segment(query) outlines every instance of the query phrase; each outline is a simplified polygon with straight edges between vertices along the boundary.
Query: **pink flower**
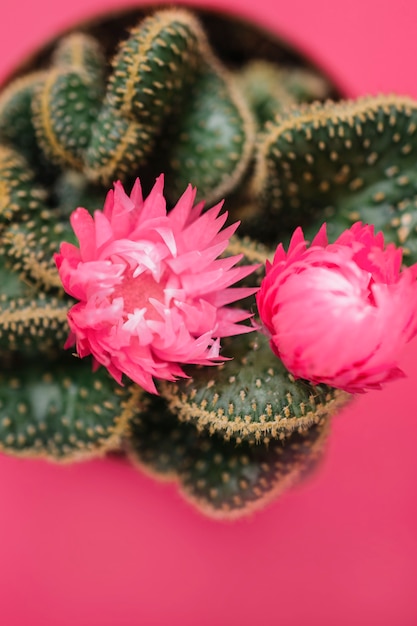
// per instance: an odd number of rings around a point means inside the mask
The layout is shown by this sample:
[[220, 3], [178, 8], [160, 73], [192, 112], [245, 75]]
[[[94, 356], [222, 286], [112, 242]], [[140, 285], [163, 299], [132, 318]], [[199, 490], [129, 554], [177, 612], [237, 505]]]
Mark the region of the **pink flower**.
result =
[[401, 271], [402, 252], [391, 243], [385, 247], [382, 233], [374, 234], [373, 226], [364, 226], [358, 221], [332, 244], [328, 244], [325, 224], [320, 230], [308, 248], [300, 227], [294, 233], [287, 252], [279, 244], [272, 264], [268, 263], [265, 277], [256, 296], [260, 317], [270, 338], [271, 348], [295, 377], [304, 378], [316, 384], [323, 383], [346, 390], [351, 393], [380, 388], [381, 384], [404, 375], [397, 365], [399, 351], [417, 333], [417, 265]]
[[229, 287], [234, 283], [250, 274], [256, 266], [234, 267], [241, 257], [216, 258], [226, 250], [230, 237], [238, 227], [237, 223], [222, 229], [228, 213], [220, 214], [222, 203], [203, 213], [203, 201], [193, 207], [196, 191], [189, 186], [171, 212], [167, 213], [163, 190], [163, 176], [159, 176], [147, 199], [143, 200], [140, 183], [137, 179], [130, 196], [126, 194], [120, 182], [108, 193], [103, 211], [96, 211], [93, 218], [84, 208], [77, 208], [71, 216], [71, 223], [79, 242], [79, 247], [64, 242], [55, 258], [63, 286], [67, 293], [79, 301], [69, 310], [68, 319], [71, 332], [65, 347], [75, 344], [78, 355], [82, 358], [92, 353], [95, 366], [103, 364], [119, 383], [123, 373], [150, 392], [157, 393], [153, 378], [172, 380], [186, 376], [180, 365], [187, 364], [213, 365], [220, 363], [220, 338], [252, 331], [252, 327], [238, 324], [251, 316], [247, 311], [225, 306], [254, 293], [257, 289]]

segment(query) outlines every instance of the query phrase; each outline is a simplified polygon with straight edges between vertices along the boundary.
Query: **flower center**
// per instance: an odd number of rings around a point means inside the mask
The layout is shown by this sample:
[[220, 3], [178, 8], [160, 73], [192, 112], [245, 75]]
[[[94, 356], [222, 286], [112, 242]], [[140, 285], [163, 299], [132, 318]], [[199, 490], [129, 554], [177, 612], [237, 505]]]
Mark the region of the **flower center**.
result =
[[162, 280], [157, 282], [150, 271], [146, 271], [134, 278], [131, 273], [125, 275], [121, 284], [116, 287], [113, 294], [113, 298], [123, 297], [124, 303], [124, 309], [126, 313], [132, 313], [137, 309], [146, 309], [151, 318], [157, 313], [149, 302], [149, 299], [155, 299], [164, 303], [164, 292], [166, 281]]

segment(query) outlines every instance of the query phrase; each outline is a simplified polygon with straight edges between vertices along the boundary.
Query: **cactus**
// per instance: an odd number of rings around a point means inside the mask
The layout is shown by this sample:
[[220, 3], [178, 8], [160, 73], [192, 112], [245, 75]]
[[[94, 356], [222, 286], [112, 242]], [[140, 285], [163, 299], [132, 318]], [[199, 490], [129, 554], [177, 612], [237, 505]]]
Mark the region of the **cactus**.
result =
[[251, 110], [255, 118], [260, 131], [268, 121], [273, 121], [278, 113], [284, 112], [287, 108], [302, 103], [319, 100], [324, 100], [330, 96], [330, 84], [321, 76], [310, 69], [289, 69], [267, 61], [256, 60], [246, 64], [244, 68], [235, 74], [240, 89], [244, 92]]
[[140, 391], [138, 387], [121, 388], [104, 373], [92, 374], [88, 363], [73, 368], [69, 363], [55, 363], [52, 370], [50, 364], [42, 366], [27, 359], [24, 367], [19, 367], [19, 372], [2, 372], [0, 399], [0, 450], [17, 455], [48, 458], [68, 461], [100, 455], [120, 445], [120, 439], [136, 410], [139, 400]]
[[1, 95], [0, 104], [0, 135], [3, 143], [11, 144], [25, 157], [30, 164], [35, 164], [39, 159], [39, 150], [36, 139], [36, 134], [32, 116], [32, 102], [36, 88], [44, 82], [46, 78], [46, 73], [41, 71], [36, 71], [29, 74], [14, 81], [5, 89]]
[[160, 10], [136, 23], [114, 53], [101, 49], [98, 39], [84, 30], [63, 36], [45, 61], [9, 83], [0, 95], [0, 213], [2, 294], [0, 300], [0, 450], [13, 455], [42, 457], [61, 462], [87, 458], [116, 449], [124, 450], [132, 463], [160, 477], [175, 479], [186, 497], [209, 516], [234, 518], [256, 509], [303, 476], [320, 456], [333, 416], [348, 400], [350, 395], [328, 386], [295, 379], [269, 349], [267, 339], [257, 332], [223, 341], [224, 353], [235, 357], [216, 368], [189, 367], [186, 380], [160, 383], [156, 398], [127, 380], [121, 387], [102, 369], [96, 372], [63, 349], [68, 332], [67, 314], [73, 300], [64, 294], [53, 258], [61, 242], [74, 240], [68, 217], [75, 207], [101, 208], [109, 185], [118, 178], [128, 186], [139, 175], [146, 189], [162, 170], [172, 204], [190, 182], [208, 205], [224, 197], [233, 217], [242, 219], [239, 235], [232, 238], [226, 254], [242, 254], [242, 263], [262, 266], [243, 282], [247, 285], [259, 284], [275, 243], [286, 240], [294, 226], [302, 224], [307, 233], [326, 219], [332, 238], [357, 219], [376, 224], [391, 242], [404, 246], [407, 263], [417, 261], [417, 191], [413, 167], [417, 125], [417, 103], [407, 98], [383, 96], [350, 102], [310, 102], [333, 93], [330, 84], [312, 71], [258, 59], [239, 67], [213, 49], [200, 19], [183, 9]]
[[[237, 95], [232, 78], [214, 55], [197, 20], [185, 11], [173, 10], [159, 12], [140, 23], [121, 46], [112, 63], [112, 71], [98, 122], [93, 127], [91, 141], [86, 154], [86, 169], [89, 179], [107, 184], [117, 177], [124, 181], [136, 169], [146, 163], [151, 151], [157, 151], [158, 140], [164, 152], [162, 137], [168, 128], [169, 144], [172, 148], [167, 171], [172, 197], [176, 197], [178, 188], [183, 188], [184, 176], [187, 183], [192, 179], [203, 197], [209, 200], [218, 199], [241, 179], [247, 166], [253, 142], [253, 126], [246, 102]], [[174, 129], [176, 138], [170, 136], [169, 128]]]
[[[210, 434], [219, 433], [227, 440], [233, 439], [239, 444], [243, 442], [268, 444], [274, 440], [282, 441], [295, 433], [302, 433], [335, 411], [337, 407], [346, 401], [346, 394], [326, 386], [314, 386], [306, 382], [296, 382], [270, 350], [265, 336], [257, 335], [255, 339], [250, 335], [244, 335], [234, 347], [234, 359], [225, 363], [214, 376], [210, 369], [200, 369], [192, 373], [190, 378], [174, 384], [164, 382], [161, 386], [161, 394], [166, 399], [168, 407], [182, 421], [195, 423], [198, 429], [207, 429]], [[224, 342], [226, 351], [228, 342]]]
[[162, 480], [174, 480], [178, 482], [184, 496], [206, 515], [219, 519], [233, 519], [262, 507], [285, 489], [294, 484], [317, 463], [320, 458], [329, 430], [329, 420], [323, 416], [310, 428], [294, 435], [284, 443], [277, 439], [271, 441], [270, 445], [252, 445], [247, 441], [237, 445], [235, 441], [227, 441], [219, 434], [210, 435], [205, 429], [201, 434], [192, 424], [179, 422], [160, 397], [144, 404], [142, 411], [131, 420], [127, 448], [129, 457], [135, 465]]
[[31, 293], [26, 289], [21, 281], [17, 282], [14, 275], [9, 272], [1, 271], [3, 290], [0, 301], [0, 320], [1, 325], [0, 338], [0, 354], [3, 361], [13, 354], [23, 350], [28, 356], [34, 356], [38, 353], [52, 353], [57, 352], [57, 341], [65, 342], [67, 330], [67, 314], [68, 306], [66, 302], [56, 297], [50, 297], [42, 292]]
[[417, 128], [417, 103], [410, 98], [394, 96], [381, 96], [350, 101], [315, 103], [291, 110], [267, 125], [267, 129], [258, 144], [256, 168], [253, 183], [253, 194], [260, 199], [264, 209], [263, 233], [273, 237], [282, 227], [282, 223], [288, 226], [313, 223], [314, 227], [326, 217], [329, 224], [329, 232], [334, 237], [357, 220], [373, 224], [385, 234], [387, 240], [403, 246], [408, 262], [415, 263], [416, 235], [413, 208], [417, 189], [414, 175], [415, 132]]

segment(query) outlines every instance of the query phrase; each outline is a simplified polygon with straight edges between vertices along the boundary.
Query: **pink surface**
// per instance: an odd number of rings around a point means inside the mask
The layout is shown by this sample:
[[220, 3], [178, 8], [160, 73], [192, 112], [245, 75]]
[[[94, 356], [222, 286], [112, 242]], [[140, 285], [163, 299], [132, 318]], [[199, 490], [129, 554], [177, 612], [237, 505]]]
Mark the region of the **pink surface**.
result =
[[[364, 396], [335, 420], [328, 453], [320, 471], [308, 482], [252, 518], [225, 525], [202, 518], [182, 500], [172, 485], [159, 485], [118, 460], [107, 460], [66, 467], [0, 457], [0, 623], [5, 626], [202, 626], [320, 626], [415, 626], [417, 622], [416, 578], [417, 574], [417, 395], [417, 343], [409, 346], [402, 363], [410, 378], [391, 384], [385, 391]], [[417, 96], [415, 73], [417, 3], [398, 0], [297, 0], [273, 5], [264, 0], [255, 4], [248, 0], [228, 0], [229, 7], [263, 24], [271, 24], [311, 53], [354, 94], [394, 91]], [[61, 4], [51, 0], [23, 1], [8, 4], [0, 22], [0, 77], [52, 32], [76, 21], [86, 10], [91, 16], [97, 3], [103, 8], [114, 6], [117, 0], [84, 0]], [[215, 0], [210, 6], [221, 6], [221, 0]]]

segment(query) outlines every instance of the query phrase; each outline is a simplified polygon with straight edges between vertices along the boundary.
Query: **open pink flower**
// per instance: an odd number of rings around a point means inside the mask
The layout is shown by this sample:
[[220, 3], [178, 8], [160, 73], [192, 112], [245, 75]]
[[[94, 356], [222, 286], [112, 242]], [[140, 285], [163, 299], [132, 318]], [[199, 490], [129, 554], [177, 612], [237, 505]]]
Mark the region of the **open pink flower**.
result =
[[260, 317], [270, 337], [271, 348], [295, 377], [304, 378], [316, 384], [325, 383], [353, 393], [381, 387], [382, 383], [404, 375], [397, 365], [400, 350], [417, 333], [417, 265], [401, 271], [402, 252], [391, 243], [385, 247], [382, 233], [374, 234], [374, 228], [357, 222], [332, 244], [328, 244], [325, 224], [320, 230], [308, 248], [300, 227], [294, 233], [287, 252], [279, 245], [272, 263], [267, 265], [266, 275], [257, 294], [257, 301]]
[[123, 373], [150, 392], [157, 393], [153, 378], [172, 380], [185, 375], [180, 365], [187, 364], [213, 365], [220, 362], [220, 338], [251, 331], [251, 327], [238, 323], [251, 317], [247, 311], [225, 306], [254, 293], [256, 289], [229, 286], [250, 274], [255, 266], [234, 267], [242, 256], [216, 258], [226, 249], [230, 237], [238, 227], [237, 223], [223, 229], [228, 213], [220, 214], [222, 203], [203, 213], [203, 201], [193, 207], [196, 191], [189, 186], [171, 212], [167, 213], [163, 190], [163, 176], [159, 176], [147, 199], [143, 200], [140, 183], [137, 179], [130, 196], [126, 194], [120, 182], [108, 193], [103, 211], [96, 211], [93, 218], [84, 208], [77, 208], [71, 216], [71, 223], [79, 242], [79, 247], [64, 242], [55, 258], [63, 286], [67, 293], [79, 301], [69, 310], [68, 319], [71, 332], [65, 347], [75, 344], [79, 357], [93, 355], [96, 366], [103, 364], [117, 381], [121, 382]]

